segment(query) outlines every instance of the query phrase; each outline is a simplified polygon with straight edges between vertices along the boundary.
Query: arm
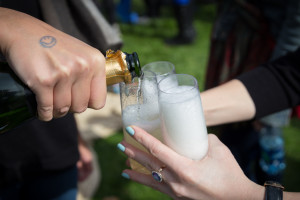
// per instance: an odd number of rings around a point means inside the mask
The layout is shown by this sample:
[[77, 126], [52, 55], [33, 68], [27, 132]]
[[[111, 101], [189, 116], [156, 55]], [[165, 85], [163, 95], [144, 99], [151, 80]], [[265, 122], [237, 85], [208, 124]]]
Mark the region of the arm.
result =
[[218, 87], [213, 88], [208, 90], [201, 93], [202, 104], [205, 118], [207, 126], [210, 126], [227, 123], [246, 120], [253, 118], [255, 114], [255, 106], [246, 88], [241, 81], [237, 80], [232, 80]]
[[106, 95], [105, 62], [105, 58], [99, 51], [76, 39], [56, 29], [41, 21], [26, 14], [9, 9], [0, 7], [0, 50], [7, 60], [11, 67], [24, 83], [35, 93], [38, 106], [38, 115], [41, 120], [49, 121], [54, 117], [60, 117], [64, 115], [69, 111], [78, 112], [82, 112], [88, 107], [98, 109], [104, 106]]
[[201, 94], [202, 103], [206, 120], [208, 126], [232, 122], [252, 119], [253, 118], [259, 118], [300, 104], [300, 48], [297, 51], [274, 61], [260, 66], [255, 69], [243, 74], [235, 79], [222, 85], [203, 92]]
[[[199, 161], [192, 160], [184, 157], [178, 154], [163, 144], [158, 140], [138, 127], [132, 126], [133, 130], [133, 138], [143, 145], [152, 154], [149, 154], [135, 148], [124, 141], [121, 142], [124, 148], [120, 148], [128, 157], [137, 161], [148, 168], [149, 171], [157, 170], [164, 165], [165, 167], [162, 172], [163, 182], [160, 183], [154, 180], [152, 176], [143, 174], [127, 169], [123, 171], [125, 177], [137, 182], [148, 186], [167, 194], [176, 200], [183, 199], [189, 199], [240, 200], [240, 199], [263, 200], [265, 191], [264, 187], [256, 184], [248, 179], [244, 174], [228, 148], [213, 134], [209, 134], [209, 149], [206, 157]], [[300, 197], [300, 193], [292, 193], [284, 192], [284, 199], [295, 199]]]

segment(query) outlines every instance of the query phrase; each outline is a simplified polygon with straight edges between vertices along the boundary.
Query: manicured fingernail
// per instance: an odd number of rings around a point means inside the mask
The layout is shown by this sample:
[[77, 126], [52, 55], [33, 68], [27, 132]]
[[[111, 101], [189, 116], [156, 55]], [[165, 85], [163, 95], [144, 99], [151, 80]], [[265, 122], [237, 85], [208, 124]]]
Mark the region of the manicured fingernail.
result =
[[132, 137], [135, 133], [134, 129], [129, 126], [127, 127], [126, 128], [127, 133], [131, 135]]
[[123, 152], [125, 151], [125, 146], [123, 146], [120, 142], [117, 146], [117, 148]]
[[123, 175], [121, 176], [127, 179], [130, 179], [130, 176], [126, 173], [123, 172], [121, 175]]

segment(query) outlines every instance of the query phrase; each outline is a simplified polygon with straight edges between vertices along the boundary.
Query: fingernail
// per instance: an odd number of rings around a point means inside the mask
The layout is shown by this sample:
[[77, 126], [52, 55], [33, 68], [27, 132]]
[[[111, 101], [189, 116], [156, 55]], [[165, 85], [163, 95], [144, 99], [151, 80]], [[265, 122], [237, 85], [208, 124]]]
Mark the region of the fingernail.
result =
[[120, 142], [117, 146], [117, 148], [123, 152], [125, 151], [125, 146], [123, 146]]
[[123, 175], [121, 176], [127, 179], [130, 179], [130, 176], [126, 173], [123, 172], [121, 175]]
[[60, 113], [64, 113], [68, 112], [69, 108], [70, 107], [64, 107], [60, 109]]
[[127, 127], [126, 128], [127, 133], [131, 135], [132, 137], [135, 133], [134, 129], [129, 126]]

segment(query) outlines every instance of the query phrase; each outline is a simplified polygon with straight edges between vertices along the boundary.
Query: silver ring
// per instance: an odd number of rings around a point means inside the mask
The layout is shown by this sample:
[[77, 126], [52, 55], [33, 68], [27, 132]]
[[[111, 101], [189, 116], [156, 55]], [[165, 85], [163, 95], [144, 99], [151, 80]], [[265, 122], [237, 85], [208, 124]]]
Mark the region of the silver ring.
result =
[[158, 171], [152, 171], [151, 173], [153, 177], [156, 181], [161, 182], [163, 181], [163, 178], [161, 173], [165, 167], [161, 167]]

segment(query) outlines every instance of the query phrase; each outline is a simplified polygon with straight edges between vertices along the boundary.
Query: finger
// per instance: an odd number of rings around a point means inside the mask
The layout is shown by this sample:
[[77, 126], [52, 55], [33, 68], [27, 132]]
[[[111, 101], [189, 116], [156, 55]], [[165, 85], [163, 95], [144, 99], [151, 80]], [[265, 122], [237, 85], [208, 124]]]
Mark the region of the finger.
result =
[[43, 88], [38, 89], [40, 90], [34, 91], [34, 90], [32, 91], [36, 94], [37, 108], [38, 118], [43, 121], [50, 121], [53, 117], [53, 89], [50, 87], [47, 87]]
[[126, 166], [130, 167], [130, 160], [128, 158], [126, 161]]
[[161, 187], [166, 187], [163, 182], [159, 182], [155, 180], [152, 176], [153, 175], [148, 175], [134, 171], [135, 170], [126, 169], [122, 172], [128, 175], [130, 179], [141, 184], [146, 185], [152, 188], [157, 189], [161, 189]]
[[123, 174], [125, 173], [127, 178], [141, 184], [145, 185], [162, 192], [166, 194], [172, 194], [171, 189], [168, 185], [168, 184], [163, 181], [164, 182], [159, 182], [155, 180], [152, 176], [153, 175], [148, 175], [137, 172], [129, 169], [125, 169], [124, 171], [123, 169]]
[[96, 67], [96, 71], [93, 77], [92, 78], [90, 90], [89, 107], [95, 109], [100, 109], [103, 107], [104, 107], [106, 99], [106, 90], [107, 92], [106, 83], [105, 64], [102, 54], [100, 55], [96, 54], [100, 57], [97, 57]]
[[72, 92], [71, 97], [72, 95], [72, 97], [70, 110], [77, 113], [80, 113], [86, 110], [88, 106], [88, 104], [90, 93], [90, 79], [87, 77], [83, 75], [78, 79], [77, 79], [75, 83], [74, 82], [71, 90]]
[[82, 168], [83, 166], [83, 165], [81, 161], [79, 161], [81, 160], [77, 161], [76, 165], [79, 172]]
[[[130, 135], [132, 135], [132, 137], [145, 147], [151, 154], [163, 163], [169, 168], [174, 169], [178, 166], [178, 162], [184, 164], [191, 160], [184, 157], [178, 154], [168, 147], [151, 135], [147, 133], [147, 132], [140, 128], [135, 126], [131, 126], [131, 129], [132, 127], [134, 133]], [[126, 130], [128, 130], [127, 127]]]
[[124, 152], [128, 157], [136, 161], [145, 167], [150, 171], [157, 170], [162, 166], [165, 165], [162, 163], [157, 159], [148, 153], [139, 149], [128, 143], [124, 141], [120, 143], [125, 147]]
[[54, 90], [53, 98], [54, 102], [54, 109], [53, 116], [56, 118], [66, 115], [69, 110], [71, 106], [71, 97], [72, 99], [71, 87], [72, 87], [67, 78], [58, 83], [55, 87]]

